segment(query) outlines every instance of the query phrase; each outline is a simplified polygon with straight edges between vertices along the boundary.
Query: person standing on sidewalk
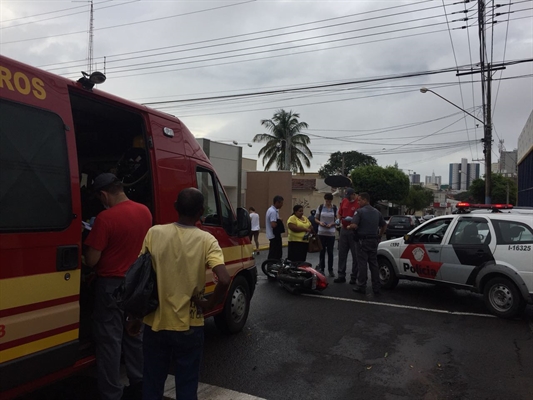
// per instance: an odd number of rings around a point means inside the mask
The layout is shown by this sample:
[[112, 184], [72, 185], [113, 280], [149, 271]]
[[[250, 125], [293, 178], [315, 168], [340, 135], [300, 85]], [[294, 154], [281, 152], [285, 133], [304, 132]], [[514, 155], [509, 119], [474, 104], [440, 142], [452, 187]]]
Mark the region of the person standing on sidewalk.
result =
[[266, 212], [265, 223], [266, 236], [269, 241], [269, 248], [268, 259], [282, 259], [283, 252], [282, 251], [282, 240], [281, 235], [284, 231], [284, 227], [283, 223], [279, 217], [279, 210], [283, 205], [284, 200], [282, 196], [276, 195], [273, 199], [273, 203]]
[[368, 193], [364, 192], [360, 194], [359, 203], [360, 207], [353, 218], [351, 226], [357, 233], [357, 238], [356, 243], [357, 249], [358, 273], [356, 286], [353, 290], [359, 293], [366, 293], [366, 287], [368, 276], [368, 268], [370, 268], [373, 293], [378, 294], [380, 290], [379, 268], [377, 258], [377, 250], [380, 239], [384, 233], [386, 228], [386, 223], [378, 210], [370, 205], [370, 197]]
[[260, 224], [259, 215], [255, 212], [255, 208], [254, 207], [250, 207], [249, 209], [249, 213], [251, 222], [251, 227], [250, 240], [251, 242], [253, 238], [254, 239], [256, 248], [256, 254], [259, 254], [259, 242], [258, 237], [259, 239]]
[[[143, 376], [143, 354], [142, 331], [135, 335], [131, 335], [127, 332], [134, 321], [128, 322], [127, 317], [119, 308], [113, 296], [114, 291], [120, 286], [128, 269], [138, 256], [146, 233], [152, 225], [152, 215], [145, 205], [129, 200], [123, 190], [122, 182], [112, 173], [103, 173], [95, 178], [93, 189], [106, 209], [99, 213], [89, 234], [84, 243], [87, 247], [85, 251], [85, 264], [90, 267], [94, 267], [97, 277], [95, 281], [95, 293], [93, 317], [93, 337], [95, 342], [96, 356], [97, 384], [101, 400], [141, 399]], [[120, 368], [122, 353], [130, 386], [123, 390]]]
[[333, 270], [333, 264], [334, 258], [333, 251], [335, 240], [335, 229], [336, 231], [335, 221], [337, 213], [337, 209], [335, 205], [332, 205], [333, 195], [327, 192], [324, 196], [324, 204], [321, 204], [317, 209], [315, 215], [315, 220], [318, 225], [318, 236], [322, 245], [322, 250], [320, 251], [318, 272], [324, 273], [325, 265], [325, 254], [328, 253], [328, 269], [330, 277], [335, 277]]
[[[170, 371], [174, 376], [177, 399], [196, 400], [204, 338], [204, 313], [209, 311], [223, 300], [231, 279], [226, 269], [222, 251], [216, 238], [196, 225], [204, 211], [204, 196], [197, 188], [186, 188], [179, 193], [174, 206], [179, 215], [176, 223], [154, 226], [147, 233], [142, 246], [142, 252], [150, 251], [153, 266], [157, 279], [159, 306], [155, 311], [144, 318], [144, 373], [143, 400], [162, 400], [165, 382]], [[206, 300], [202, 297], [206, 286], [206, 269], [211, 269], [216, 283], [213, 294]]]
[[341, 222], [341, 227], [339, 239], [338, 277], [334, 281], [334, 283], [346, 283], [346, 272], [348, 252], [351, 252], [352, 258], [352, 269], [350, 277], [350, 284], [356, 284], [357, 274], [358, 273], [357, 268], [356, 247], [354, 233], [354, 229], [350, 225], [350, 221], [345, 220], [348, 217], [352, 218], [359, 207], [357, 200], [357, 195], [351, 187], [346, 190], [346, 197], [342, 201], [338, 213], [338, 217]]

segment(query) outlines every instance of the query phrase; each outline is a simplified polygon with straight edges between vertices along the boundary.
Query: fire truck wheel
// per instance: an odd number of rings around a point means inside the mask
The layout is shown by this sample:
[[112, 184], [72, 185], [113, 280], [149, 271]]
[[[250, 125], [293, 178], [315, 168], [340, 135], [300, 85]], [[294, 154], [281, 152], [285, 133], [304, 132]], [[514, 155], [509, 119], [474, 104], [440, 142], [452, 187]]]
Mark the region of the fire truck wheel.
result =
[[507, 278], [503, 277], [495, 277], [486, 284], [484, 288], [484, 296], [485, 304], [492, 314], [502, 318], [511, 318], [515, 316], [523, 310], [525, 306], [525, 302], [515, 284]]
[[237, 276], [233, 281], [229, 291], [225, 302], [223, 311], [214, 317], [215, 323], [218, 329], [225, 333], [230, 334], [240, 332], [243, 328], [246, 322], [248, 316], [250, 305], [250, 294], [249, 285], [246, 279], [242, 276]]
[[399, 280], [395, 272], [393, 267], [389, 261], [383, 257], [378, 258], [379, 275], [381, 287], [385, 289], [394, 289], [397, 285]]

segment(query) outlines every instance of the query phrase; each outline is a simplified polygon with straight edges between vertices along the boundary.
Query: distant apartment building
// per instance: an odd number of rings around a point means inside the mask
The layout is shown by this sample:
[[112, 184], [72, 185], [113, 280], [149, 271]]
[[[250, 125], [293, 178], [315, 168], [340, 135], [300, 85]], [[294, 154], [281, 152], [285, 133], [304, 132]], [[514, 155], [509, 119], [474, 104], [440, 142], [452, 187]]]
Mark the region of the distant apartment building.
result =
[[466, 158], [462, 158], [460, 163], [455, 163], [449, 164], [449, 184], [451, 189], [454, 190], [464, 191], [468, 190], [473, 180], [480, 178], [480, 163], [468, 163], [468, 160]]
[[412, 172], [414, 173], [409, 175], [410, 184], [413, 185], [420, 185], [420, 174], [417, 174], [416, 172]]
[[517, 161], [518, 183], [518, 206], [533, 206], [533, 111], [532, 111], [518, 139]]
[[507, 177], [517, 177], [517, 150], [512, 151], [501, 151], [500, 154], [499, 165], [499, 169], [498, 173], [499, 173]]
[[441, 176], [435, 176], [435, 174], [433, 171], [432, 176], [426, 176], [425, 179], [425, 186], [430, 187], [436, 187], [437, 190], [441, 188], [442, 181]]

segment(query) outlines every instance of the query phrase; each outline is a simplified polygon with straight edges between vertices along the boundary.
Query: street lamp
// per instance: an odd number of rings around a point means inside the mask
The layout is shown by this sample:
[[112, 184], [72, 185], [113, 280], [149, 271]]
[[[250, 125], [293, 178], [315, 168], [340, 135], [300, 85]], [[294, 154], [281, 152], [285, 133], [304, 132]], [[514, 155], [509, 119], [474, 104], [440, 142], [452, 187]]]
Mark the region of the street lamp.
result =
[[430, 92], [444, 100], [473, 118], [482, 123], [484, 130], [484, 139], [482, 139], [484, 144], [485, 164], [485, 204], [491, 204], [491, 175], [490, 177], [491, 169], [491, 126], [484, 121], [475, 116], [452, 102], [430, 89], [424, 87], [420, 88], [420, 93], [425, 93]]

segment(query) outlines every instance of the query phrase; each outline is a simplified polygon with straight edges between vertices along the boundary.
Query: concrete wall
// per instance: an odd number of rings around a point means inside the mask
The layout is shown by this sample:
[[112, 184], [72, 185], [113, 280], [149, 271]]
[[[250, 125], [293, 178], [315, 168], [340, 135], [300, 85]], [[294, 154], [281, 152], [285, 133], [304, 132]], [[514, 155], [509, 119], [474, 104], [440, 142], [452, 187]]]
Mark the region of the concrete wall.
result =
[[265, 215], [267, 210], [272, 204], [273, 197], [280, 194], [284, 199], [284, 205], [280, 210], [280, 217], [283, 221], [285, 225], [287, 220], [292, 213], [292, 177], [290, 171], [249, 171], [247, 174], [247, 181], [246, 202], [243, 206], [247, 208], [253, 205], [260, 218], [261, 231], [264, 231], [265, 225]]
[[247, 204], [246, 195], [248, 187], [247, 186], [247, 176], [248, 172], [257, 171], [257, 160], [242, 157], [242, 162], [241, 185], [241, 205], [244, 206]]

